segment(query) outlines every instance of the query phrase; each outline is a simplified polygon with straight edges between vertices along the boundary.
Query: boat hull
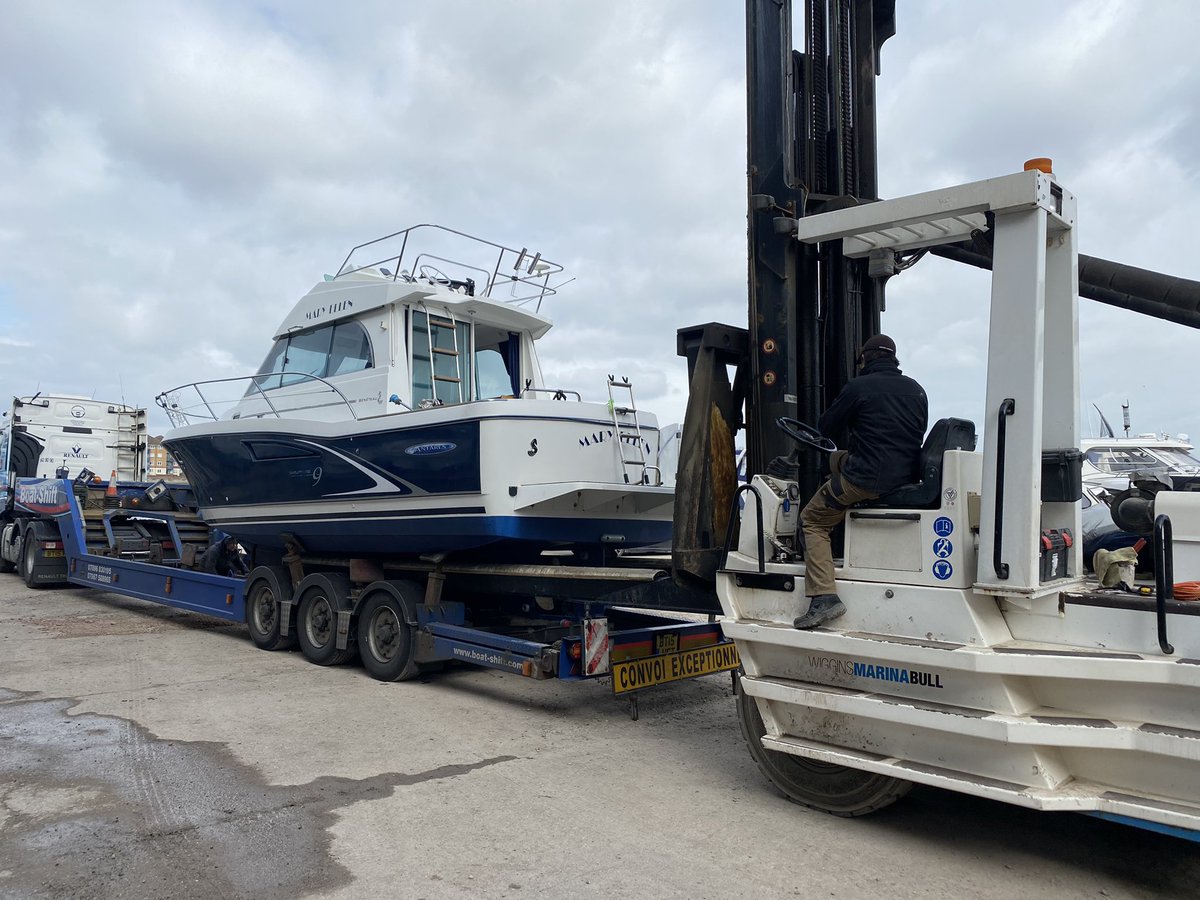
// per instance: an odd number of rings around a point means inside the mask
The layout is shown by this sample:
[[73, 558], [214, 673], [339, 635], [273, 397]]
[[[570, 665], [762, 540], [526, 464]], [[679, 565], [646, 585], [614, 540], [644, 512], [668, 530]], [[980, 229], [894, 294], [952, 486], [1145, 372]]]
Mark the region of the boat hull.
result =
[[[623, 482], [625, 467], [612, 435], [613, 425], [601, 418], [604, 406], [543, 401], [493, 401], [458, 407], [416, 411], [344, 424], [271, 419], [215, 423], [178, 429], [163, 440], [188, 475], [207, 521], [249, 545], [282, 549], [286, 536], [297, 537], [309, 554], [384, 556], [470, 550], [508, 542], [530, 547], [573, 545], [643, 546], [670, 540], [672, 490]], [[657, 431], [647, 430], [645, 451], [651, 460], [657, 452]]]

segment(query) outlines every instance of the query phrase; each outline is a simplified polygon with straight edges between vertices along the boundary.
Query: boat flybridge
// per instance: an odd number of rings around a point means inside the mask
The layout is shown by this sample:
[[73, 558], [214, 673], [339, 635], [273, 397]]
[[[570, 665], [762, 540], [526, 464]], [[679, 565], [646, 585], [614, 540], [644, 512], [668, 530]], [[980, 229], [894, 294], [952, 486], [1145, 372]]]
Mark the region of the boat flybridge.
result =
[[[797, 483], [759, 474], [738, 491], [746, 498], [738, 538], [717, 581], [726, 634], [736, 640], [743, 665], [739, 712], [754, 757], [776, 786], [793, 799], [840, 815], [861, 815], [888, 804], [918, 782], [1039, 809], [1086, 812], [1196, 839], [1200, 834], [1200, 602], [1174, 599], [1172, 582], [1200, 579], [1200, 492], [1167, 490], [1153, 497], [1156, 597], [1121, 589], [1105, 590], [1084, 575], [1079, 543], [1080, 503], [1076, 201], [1051, 173], [1036, 170], [782, 222], [797, 241], [839, 242], [846, 256], [909, 251], [986, 234], [993, 251], [983, 448], [975, 452], [975, 426], [961, 419], [943, 420], [933, 427], [923, 449], [923, 481], [848, 510], [837, 589], [848, 611], [823, 627], [798, 631], [792, 621], [804, 611]], [[822, 448], [817, 436], [792, 425], [792, 438]]]
[[309, 554], [387, 557], [506, 546], [530, 549], [646, 546], [670, 539], [673, 494], [658, 469], [659, 434], [655, 417], [636, 408], [630, 381], [609, 375], [606, 400], [587, 403], [578, 391], [545, 385], [534, 344], [552, 325], [541, 309], [563, 268], [526, 249], [516, 250], [437, 226], [419, 225], [353, 248], [337, 271], [305, 294], [276, 330], [274, 343], [257, 374], [185, 385], [156, 397], [176, 427], [163, 441], [188, 475], [206, 520], [248, 546], [276, 552], [296, 542]]
[[1083, 456], [1082, 475], [1085, 483], [1115, 492], [1128, 488], [1131, 481], [1141, 478], [1156, 478], [1176, 490], [1195, 490], [1200, 484], [1200, 460], [1193, 455], [1194, 446], [1183, 435], [1173, 438], [1167, 434], [1146, 433], [1133, 437], [1088, 438], [1081, 441]]

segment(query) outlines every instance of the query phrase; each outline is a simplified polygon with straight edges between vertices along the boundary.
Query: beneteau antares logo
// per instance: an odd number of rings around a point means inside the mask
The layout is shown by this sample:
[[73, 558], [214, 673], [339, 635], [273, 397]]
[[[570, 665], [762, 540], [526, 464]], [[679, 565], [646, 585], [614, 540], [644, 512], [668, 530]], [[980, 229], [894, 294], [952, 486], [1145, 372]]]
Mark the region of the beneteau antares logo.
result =
[[457, 445], [452, 442], [425, 442], [427, 443], [418, 444], [407, 447], [404, 451], [407, 455], [418, 456], [422, 456], [438, 454], [448, 452], [456, 449]]

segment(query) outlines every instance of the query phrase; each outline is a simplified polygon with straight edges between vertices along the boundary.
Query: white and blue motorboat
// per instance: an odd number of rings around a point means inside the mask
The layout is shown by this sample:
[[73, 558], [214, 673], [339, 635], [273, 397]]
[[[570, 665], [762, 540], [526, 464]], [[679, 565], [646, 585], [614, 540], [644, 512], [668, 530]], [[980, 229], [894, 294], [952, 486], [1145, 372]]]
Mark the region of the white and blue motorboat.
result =
[[436, 226], [420, 225], [357, 247], [338, 270], [307, 292], [276, 330], [274, 344], [257, 374], [185, 385], [156, 397], [176, 427], [163, 442], [183, 467], [207, 521], [251, 547], [280, 550], [295, 537], [309, 554], [385, 557], [483, 548], [630, 547], [659, 543], [670, 538], [673, 490], [664, 485], [658, 463], [659, 433], [655, 416], [636, 409], [629, 380], [608, 376], [607, 397], [589, 403], [576, 391], [544, 383], [534, 344], [552, 325], [541, 310], [563, 268], [525, 249], [515, 250]]

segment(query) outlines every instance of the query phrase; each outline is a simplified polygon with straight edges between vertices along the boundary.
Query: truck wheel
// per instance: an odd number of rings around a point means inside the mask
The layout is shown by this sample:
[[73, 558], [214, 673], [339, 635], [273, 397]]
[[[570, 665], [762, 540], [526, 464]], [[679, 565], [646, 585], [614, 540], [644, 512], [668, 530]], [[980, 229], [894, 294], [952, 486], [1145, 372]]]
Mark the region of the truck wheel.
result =
[[887, 776], [766, 749], [761, 742], [765, 727], [755, 699], [742, 690], [739, 680], [736, 696], [739, 721], [751, 755], [762, 773], [787, 798], [802, 805], [843, 817], [866, 815], [888, 806], [905, 795], [911, 789], [912, 783]]
[[281, 623], [279, 600], [283, 598], [285, 590], [290, 597], [291, 587], [290, 575], [283, 568], [258, 567], [249, 575], [245, 592], [245, 619], [251, 639], [261, 649], [269, 651], [288, 649], [295, 644], [294, 631], [286, 637], [280, 635]]
[[21, 554], [21, 570], [23, 578], [28, 588], [36, 589], [42, 586], [36, 581], [34, 571], [38, 561], [38, 543], [37, 538], [32, 529], [28, 529], [25, 534]]
[[345, 651], [336, 648], [338, 599], [328, 585], [330, 579], [322, 579], [320, 583], [313, 583], [306, 587], [301, 583], [302, 590], [297, 615], [297, 641], [302, 652], [309, 661], [322, 666], [340, 665], [352, 658], [357, 651], [356, 643], [351, 639]]
[[361, 661], [368, 674], [380, 681], [402, 681], [411, 679], [419, 673], [419, 667], [415, 661], [416, 629], [408, 623], [415, 620], [415, 607], [421, 596], [420, 588], [412, 581], [381, 582], [371, 586], [364, 592], [366, 599], [358, 616], [357, 639]]

